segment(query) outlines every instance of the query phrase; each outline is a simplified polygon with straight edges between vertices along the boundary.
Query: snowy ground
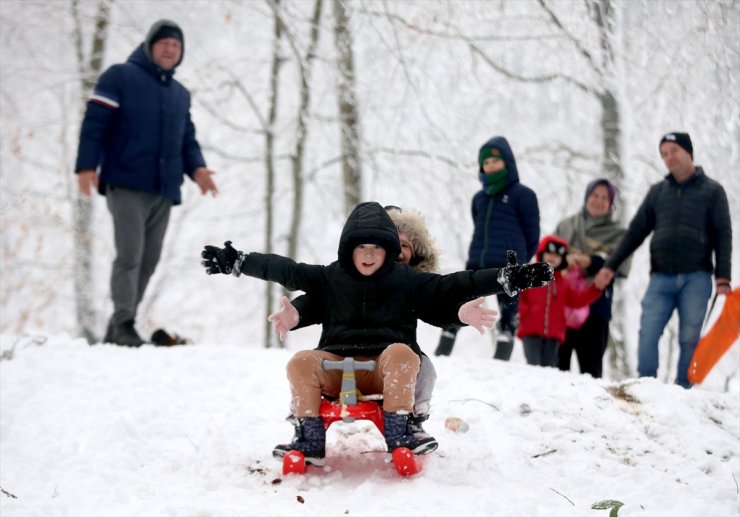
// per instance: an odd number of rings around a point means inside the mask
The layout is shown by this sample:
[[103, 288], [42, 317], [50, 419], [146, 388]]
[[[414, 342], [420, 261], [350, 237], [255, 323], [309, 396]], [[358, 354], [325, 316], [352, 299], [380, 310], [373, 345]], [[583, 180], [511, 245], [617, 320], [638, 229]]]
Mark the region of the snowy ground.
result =
[[[269, 456], [272, 446], [293, 436], [287, 423], [288, 389], [283, 370], [291, 351], [204, 344], [163, 349], [147, 346], [135, 350], [106, 345], [90, 347], [79, 340], [53, 336], [40, 345], [26, 338], [17, 342], [12, 359], [0, 361], [0, 513], [4, 516], [96, 516], [387, 515], [525, 515], [608, 516], [608, 510], [591, 509], [592, 504], [610, 498], [624, 503], [618, 515], [715, 516], [740, 515], [740, 408], [736, 396], [697, 389], [688, 391], [652, 380], [632, 380], [618, 385], [559, 371], [465, 356], [434, 359], [439, 374], [432, 417], [427, 427], [441, 443], [438, 452], [427, 458], [422, 474], [402, 480], [386, 462], [381, 436], [366, 423], [336, 424], [329, 430], [328, 467], [303, 476], [281, 477], [280, 464]], [[464, 434], [447, 431], [442, 423], [447, 416], [461, 416], [471, 428]], [[6, 356], [17, 338], [2, 335], [1, 347]]]

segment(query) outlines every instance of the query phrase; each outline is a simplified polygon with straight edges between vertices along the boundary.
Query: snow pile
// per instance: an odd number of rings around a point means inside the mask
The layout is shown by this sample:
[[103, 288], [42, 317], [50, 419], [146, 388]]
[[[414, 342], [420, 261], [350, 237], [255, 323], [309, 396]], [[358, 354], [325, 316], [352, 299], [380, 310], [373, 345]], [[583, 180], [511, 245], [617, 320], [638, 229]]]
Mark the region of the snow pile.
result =
[[[608, 516], [608, 510], [591, 509], [593, 504], [609, 498], [624, 503], [618, 515], [738, 515], [740, 468], [740, 405], [734, 396], [695, 389], [691, 391], [645, 379], [614, 384], [556, 370], [470, 357], [433, 358], [439, 372], [431, 419], [425, 427], [440, 440], [439, 451], [426, 459], [422, 474], [402, 480], [386, 462], [381, 435], [366, 422], [333, 425], [329, 433], [327, 468], [309, 470], [309, 475], [281, 477], [280, 464], [269, 456], [272, 446], [292, 437], [292, 428], [286, 421], [289, 392], [283, 369], [292, 351], [205, 344], [167, 348], [126, 349], [109, 345], [88, 346], [83, 341], [57, 336], [44, 341], [18, 340], [11, 359], [0, 361], [0, 512], [3, 516], [58, 515], [82, 516], [401, 515], [527, 515]], [[443, 428], [448, 416], [462, 417], [470, 426], [468, 433], [455, 433]], [[17, 338], [4, 335], [0, 344], [6, 357]]]

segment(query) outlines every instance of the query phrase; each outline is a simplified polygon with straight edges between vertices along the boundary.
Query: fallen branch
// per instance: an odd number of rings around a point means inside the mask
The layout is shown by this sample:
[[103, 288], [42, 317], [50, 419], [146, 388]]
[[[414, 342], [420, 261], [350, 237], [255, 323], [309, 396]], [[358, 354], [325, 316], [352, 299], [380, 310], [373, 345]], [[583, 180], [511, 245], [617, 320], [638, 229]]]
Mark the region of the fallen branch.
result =
[[546, 456], [556, 452], [558, 451], [555, 449], [553, 449], [546, 452], [537, 454], [531, 457], [533, 458], [537, 458]]
[[7, 496], [12, 498], [17, 499], [17, 496], [14, 495], [8, 492], [0, 487], [0, 491]]
[[576, 505], [567, 497], [562, 494], [556, 490], [552, 488], [549, 488], [553, 491], [559, 495], [564, 498], [574, 506]]

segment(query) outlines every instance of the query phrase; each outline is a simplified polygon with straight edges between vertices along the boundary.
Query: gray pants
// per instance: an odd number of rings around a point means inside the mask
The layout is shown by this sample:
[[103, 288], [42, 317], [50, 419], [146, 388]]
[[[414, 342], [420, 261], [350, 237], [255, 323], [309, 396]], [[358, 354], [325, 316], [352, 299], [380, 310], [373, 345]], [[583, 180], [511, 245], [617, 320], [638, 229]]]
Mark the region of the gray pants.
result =
[[437, 379], [436, 371], [429, 357], [422, 355], [421, 360], [420, 369], [416, 379], [414, 411], [415, 414], [428, 414], [430, 411], [430, 401], [432, 396], [432, 392]]
[[106, 193], [107, 204], [113, 220], [116, 255], [112, 268], [111, 279], [111, 293], [114, 309], [111, 323], [116, 324], [135, 319], [138, 306], [142, 299], [147, 285], [159, 261], [165, 234], [168, 224], [172, 201], [161, 196], [119, 187], [108, 186]]

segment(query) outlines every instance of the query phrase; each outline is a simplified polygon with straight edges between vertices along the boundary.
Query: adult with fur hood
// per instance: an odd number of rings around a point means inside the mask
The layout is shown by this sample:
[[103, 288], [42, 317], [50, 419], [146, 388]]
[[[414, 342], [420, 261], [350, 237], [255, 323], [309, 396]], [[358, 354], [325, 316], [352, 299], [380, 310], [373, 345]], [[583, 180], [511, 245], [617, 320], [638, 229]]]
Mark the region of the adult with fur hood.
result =
[[[625, 227], [614, 219], [614, 205], [616, 194], [616, 188], [608, 179], [599, 178], [590, 182], [585, 189], [584, 204], [580, 211], [560, 221], [555, 230], [556, 235], [568, 241], [569, 247], [567, 259], [570, 268], [575, 275], [580, 272], [590, 281], [603, 266], [607, 257], [613, 253], [626, 231]], [[558, 365], [560, 370], [566, 371], [570, 370], [572, 352], [575, 351], [581, 373], [587, 373], [596, 378], [601, 378], [603, 371], [603, 357], [608, 346], [614, 289], [611, 281], [603, 291], [602, 295], [589, 306], [587, 319], [577, 327], [569, 327], [566, 332], [565, 340], [559, 349]], [[631, 259], [630, 257], [619, 266], [618, 277], [623, 278], [629, 274]]]
[[[398, 259], [400, 263], [407, 264], [420, 272], [439, 273], [439, 251], [428, 230], [422, 215], [412, 210], [405, 210], [395, 206], [386, 206], [385, 208], [398, 231], [401, 249]], [[314, 300], [311, 295], [305, 294], [290, 301], [284, 296], [281, 301], [282, 308], [269, 316], [268, 320], [272, 321], [274, 331], [283, 340], [287, 332], [320, 323], [324, 316], [321, 312], [323, 305]], [[430, 417], [431, 399], [437, 376], [436, 371], [429, 357], [422, 352], [420, 368], [416, 381], [414, 406], [413, 413], [409, 416], [408, 425], [414, 435], [421, 437], [431, 437], [423, 428], [423, 423]], [[458, 325], [466, 325], [459, 320], [457, 307], [449, 307], [445, 315], [443, 310], [438, 316], [427, 316], [437, 320], [431, 324], [446, 325], [450, 324], [449, 320]], [[480, 301], [474, 300], [465, 304], [463, 311], [484, 311], [486, 318], [494, 318], [496, 312], [480, 306]], [[477, 325], [478, 330], [482, 331], [481, 327]]]
[[351, 356], [375, 359], [378, 366], [373, 372], [356, 372], [357, 388], [366, 393], [382, 392], [384, 401], [384, 436], [389, 451], [405, 446], [417, 454], [425, 454], [437, 447], [428, 440], [415, 437], [408, 429], [408, 414], [413, 411], [414, 392], [421, 351], [416, 340], [417, 317], [435, 312], [439, 300], [457, 300], [461, 303], [475, 297], [544, 285], [552, 279], [552, 268], [546, 264], [509, 265], [503, 268], [459, 272], [446, 275], [419, 272], [396, 260], [401, 248], [397, 229], [387, 212], [378, 203], [366, 202], [355, 207], [343, 228], [338, 250], [338, 259], [327, 266], [300, 264], [280, 255], [238, 252], [227, 242], [224, 248], [206, 246], [202, 253], [205, 272], [251, 276], [279, 283], [290, 290], [303, 290], [324, 304], [321, 336], [316, 350], [299, 350], [290, 361], [287, 368], [296, 420], [296, 433], [291, 443], [276, 445], [272, 454], [280, 458], [291, 450], [301, 451], [309, 464], [323, 465], [325, 455], [325, 429], [320, 414], [321, 393], [338, 396], [341, 389], [342, 371], [324, 371], [321, 361]]
[[[500, 267], [507, 265], [507, 252], [512, 249], [520, 262], [528, 262], [534, 254], [540, 237], [538, 201], [534, 191], [520, 182], [516, 161], [507, 139], [502, 136], [496, 136], [487, 141], [480, 149], [478, 155], [479, 170], [478, 176], [483, 188], [475, 194], [472, 200], [472, 212], [474, 231], [465, 268], [473, 270]], [[497, 299], [500, 313], [497, 327], [494, 358], [508, 361], [512, 354], [517, 327], [518, 298], [499, 295]], [[459, 327], [454, 326], [443, 330], [435, 355], [450, 355]]]
[[102, 74], [89, 100], [82, 125], [75, 168], [81, 193], [89, 197], [95, 187], [105, 198], [112, 217], [116, 252], [111, 275], [111, 295], [114, 309], [103, 341], [129, 346], [139, 346], [143, 343], [134, 326], [138, 306], [159, 260], [172, 206], [181, 203], [180, 187], [186, 174], [196, 183], [203, 194], [217, 194], [217, 189], [195, 136], [195, 128], [190, 115], [190, 94], [184, 86], [174, 79], [175, 70], [184, 57], [184, 37], [182, 29], [172, 20], [160, 20], [152, 25], [144, 41], [134, 51], [125, 63], [113, 65]]

